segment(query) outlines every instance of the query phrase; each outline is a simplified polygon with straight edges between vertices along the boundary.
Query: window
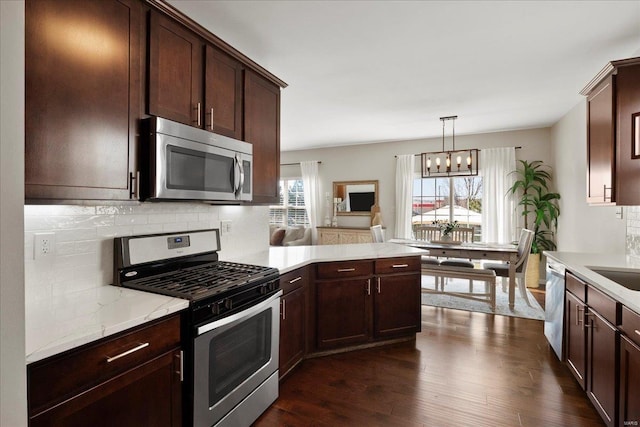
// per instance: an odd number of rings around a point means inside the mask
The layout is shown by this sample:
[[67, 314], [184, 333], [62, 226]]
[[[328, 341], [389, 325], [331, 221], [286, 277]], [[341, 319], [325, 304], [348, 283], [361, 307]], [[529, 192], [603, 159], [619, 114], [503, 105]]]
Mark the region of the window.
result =
[[279, 205], [274, 205], [270, 206], [269, 224], [288, 226], [303, 226], [308, 227], [309, 225], [304, 199], [304, 187], [302, 179], [289, 179], [279, 181], [279, 192], [280, 198]]
[[412, 225], [430, 224], [434, 221], [449, 221], [451, 217], [462, 226], [474, 226], [474, 241], [480, 240], [481, 233], [482, 191], [482, 178], [478, 176], [470, 177], [434, 178], [415, 178], [414, 183], [412, 206]]

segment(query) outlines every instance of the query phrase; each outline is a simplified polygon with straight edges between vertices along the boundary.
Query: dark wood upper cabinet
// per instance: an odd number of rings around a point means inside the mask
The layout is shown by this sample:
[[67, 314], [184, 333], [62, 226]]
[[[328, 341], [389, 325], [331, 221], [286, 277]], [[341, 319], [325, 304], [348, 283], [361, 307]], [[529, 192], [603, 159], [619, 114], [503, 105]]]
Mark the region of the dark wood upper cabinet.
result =
[[244, 82], [244, 140], [253, 144], [253, 170], [254, 174], [253, 183], [253, 202], [257, 204], [278, 203], [279, 197], [280, 153], [280, 88], [251, 70], [246, 70]]
[[149, 40], [149, 56], [148, 113], [192, 126], [203, 127], [203, 55], [204, 43], [197, 35], [173, 20], [153, 10], [150, 15]]
[[205, 52], [205, 90], [204, 127], [208, 130], [237, 139], [242, 139], [242, 103], [243, 99], [242, 64], [211, 45], [207, 45]]
[[596, 204], [612, 203], [616, 200], [615, 193], [615, 110], [613, 101], [614, 85], [613, 79], [609, 77], [594, 89], [593, 93], [589, 95], [587, 101], [588, 129], [587, 133], [588, 143], [587, 147], [588, 189], [587, 199], [589, 203]]
[[637, 65], [619, 68], [616, 78], [616, 107], [617, 111], [616, 124], [616, 137], [618, 142], [616, 155], [617, 163], [616, 175], [617, 205], [640, 205], [640, 57]]
[[640, 57], [610, 62], [581, 92], [587, 99], [587, 202], [593, 204], [640, 205]]
[[26, 86], [25, 121], [25, 196], [28, 201], [67, 199], [130, 199], [131, 172], [135, 163], [135, 143], [138, 118], [140, 114], [140, 80], [141, 4], [135, 0], [67, 0], [63, 1], [27, 0], [25, 4], [25, 82]]

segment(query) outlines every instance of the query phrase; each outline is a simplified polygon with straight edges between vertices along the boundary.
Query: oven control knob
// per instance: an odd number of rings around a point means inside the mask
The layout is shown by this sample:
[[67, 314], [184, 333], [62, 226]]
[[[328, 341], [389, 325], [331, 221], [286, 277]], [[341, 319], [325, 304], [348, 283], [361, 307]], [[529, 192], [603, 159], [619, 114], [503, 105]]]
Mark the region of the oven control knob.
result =
[[211, 310], [212, 314], [217, 315], [219, 315], [221, 310], [221, 302], [216, 302], [211, 305]]
[[227, 310], [231, 310], [233, 307], [232, 300], [228, 298], [224, 300], [224, 305]]
[[267, 292], [267, 285], [262, 285], [261, 287], [260, 285], [259, 291], [261, 295], [265, 295]]

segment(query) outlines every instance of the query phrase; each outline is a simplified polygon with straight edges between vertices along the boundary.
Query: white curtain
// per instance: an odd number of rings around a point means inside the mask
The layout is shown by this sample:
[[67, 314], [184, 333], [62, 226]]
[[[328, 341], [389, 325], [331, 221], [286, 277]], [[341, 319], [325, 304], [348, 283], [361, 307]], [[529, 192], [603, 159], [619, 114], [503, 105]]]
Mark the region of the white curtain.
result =
[[412, 234], [411, 220], [412, 212], [412, 190], [414, 178], [414, 154], [408, 155], [398, 155], [396, 160], [395, 197], [396, 210], [395, 221], [395, 238], [412, 239]]
[[317, 220], [321, 216], [317, 213], [321, 206], [320, 193], [319, 166], [319, 161], [303, 161], [300, 164], [304, 189], [304, 197], [306, 210], [311, 228], [314, 228], [319, 225]]
[[511, 147], [485, 149], [481, 149], [480, 173], [483, 179], [482, 218], [482, 241], [487, 242], [507, 243], [516, 240], [515, 229], [515, 204], [513, 196], [507, 193], [516, 178], [511, 172], [516, 169], [515, 148]]

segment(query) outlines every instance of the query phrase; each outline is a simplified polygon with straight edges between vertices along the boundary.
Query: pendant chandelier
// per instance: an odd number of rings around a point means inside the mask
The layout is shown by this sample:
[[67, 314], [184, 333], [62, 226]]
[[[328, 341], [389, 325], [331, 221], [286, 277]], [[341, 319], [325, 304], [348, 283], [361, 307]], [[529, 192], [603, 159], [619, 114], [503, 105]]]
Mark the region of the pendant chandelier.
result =
[[[455, 150], [455, 121], [458, 116], [440, 117], [443, 129], [442, 140], [442, 151], [434, 152], [421, 153], [421, 169], [423, 178], [436, 177], [467, 176], [474, 176], [478, 175], [478, 158], [479, 150], [475, 149]], [[452, 121], [452, 150], [445, 152], [445, 125], [447, 121]]]

